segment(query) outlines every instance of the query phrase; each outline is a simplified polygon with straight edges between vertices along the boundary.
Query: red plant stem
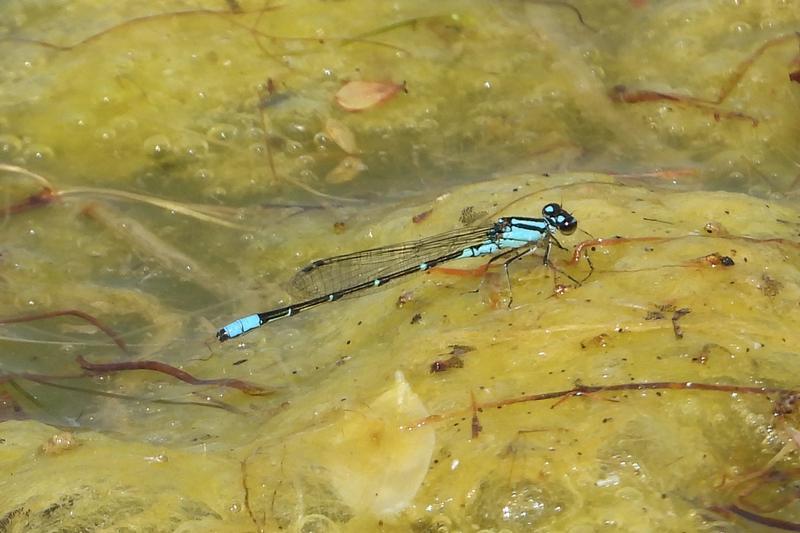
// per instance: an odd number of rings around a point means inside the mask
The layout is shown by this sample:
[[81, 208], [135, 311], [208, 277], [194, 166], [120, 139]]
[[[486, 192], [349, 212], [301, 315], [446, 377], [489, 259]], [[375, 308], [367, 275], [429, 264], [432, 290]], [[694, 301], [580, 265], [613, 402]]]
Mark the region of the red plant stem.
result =
[[[592, 386], [578, 385], [573, 388], [559, 391], [526, 395], [483, 403], [480, 403], [470, 407], [470, 411], [475, 408], [481, 410], [493, 408], [500, 408], [520, 403], [584, 396], [601, 392], [633, 391], [650, 390], [697, 390], [746, 394], [778, 394], [783, 395], [800, 393], [799, 391], [791, 389], [720, 384], [689, 382], [641, 382], [610, 385], [605, 386], [599, 385]], [[463, 414], [464, 410], [459, 410], [446, 413], [431, 415], [415, 422], [408, 427], [415, 428], [442, 421], [450, 417]]]
[[[635, 90], [631, 91], [621, 85], [613, 88], [610, 94], [612, 100], [625, 103], [637, 103], [664, 100], [684, 103], [704, 109], [712, 110], [717, 119], [721, 117], [746, 119], [751, 121], [755, 127], [758, 123], [757, 118], [735, 111], [727, 111], [716, 108], [725, 101], [731, 93], [739, 84], [750, 67], [771, 47], [781, 45], [794, 39], [800, 40], [800, 33], [790, 33], [769, 40], [762, 44], [756, 51], [746, 58], [735, 68], [733, 73], [722, 86], [716, 98], [712, 99], [701, 98], [688, 95], [673, 94], [650, 90]], [[794, 81], [791, 73], [790, 80]]]
[[91, 363], [82, 356], [78, 356], [76, 360], [83, 370], [94, 373], [110, 373], [134, 370], [147, 370], [162, 373], [173, 377], [181, 381], [194, 385], [208, 385], [235, 388], [249, 395], [265, 395], [271, 392], [257, 385], [242, 380], [229, 378], [207, 379], [197, 378], [185, 371], [171, 365], [162, 362], [151, 360], [127, 361], [108, 363]]
[[30, 196], [21, 202], [2, 209], [0, 209], [0, 216], [6, 216], [20, 213], [32, 209], [45, 206], [51, 203], [58, 198], [58, 194], [50, 188], [45, 187], [40, 191]]
[[92, 315], [76, 309], [68, 309], [66, 310], [59, 310], [40, 314], [26, 315], [19, 317], [0, 319], [0, 324], [8, 324], [26, 322], [64, 316], [74, 316], [82, 319], [92, 324], [108, 336], [124, 353], [130, 353], [124, 340], [112, 329], [101, 322]]
[[737, 235], [717, 235], [709, 236], [697, 234], [688, 234], [683, 236], [670, 237], [662, 236], [640, 237], [622, 237], [600, 238], [584, 241], [575, 246], [571, 259], [573, 263], [578, 263], [581, 258], [583, 250], [588, 247], [604, 247], [637, 242], [661, 242], [670, 241], [687, 238], [698, 238], [721, 239], [751, 243], [763, 244], [776, 243], [782, 245], [800, 249], [800, 242], [782, 238], [760, 238]]
[[515, 398], [481, 404], [480, 408], [491, 408], [531, 401], [535, 401], [566, 396], [582, 396], [599, 392], [654, 390], [670, 389], [675, 390], [698, 390], [722, 392], [735, 392], [741, 394], [789, 394], [796, 392], [791, 389], [746, 386], [689, 382], [643, 382], [639, 383], [631, 383], [602, 386], [588, 386], [580, 385], [568, 390], [522, 396]]
[[572, 262], [577, 263], [580, 261], [583, 250], [588, 247], [599, 246], [604, 247], [633, 242], [657, 242], [670, 240], [674, 240], [676, 237], [614, 237], [612, 238], [601, 238], [585, 241], [578, 244], [573, 251]]
[[183, 17], [210, 16], [220, 16], [231, 22], [225, 15], [245, 15], [278, 9], [281, 6], [268, 6], [251, 12], [246, 12], [231, 10], [196, 9], [183, 11], [160, 13], [138, 17], [126, 20], [116, 25], [104, 29], [72, 44], [58, 44], [38, 39], [22, 37], [8, 37], [0, 40], [0, 42], [5, 41], [23, 43], [44, 47], [61, 51], [69, 51], [97, 40], [113, 32], [122, 29], [152, 22], [156, 20]]
[[787, 531], [800, 531], [800, 523], [792, 522], [757, 514], [744, 509], [734, 504], [724, 506], [714, 506], [710, 508], [713, 511], [724, 515], [733, 514], [756, 523], [770, 527]]

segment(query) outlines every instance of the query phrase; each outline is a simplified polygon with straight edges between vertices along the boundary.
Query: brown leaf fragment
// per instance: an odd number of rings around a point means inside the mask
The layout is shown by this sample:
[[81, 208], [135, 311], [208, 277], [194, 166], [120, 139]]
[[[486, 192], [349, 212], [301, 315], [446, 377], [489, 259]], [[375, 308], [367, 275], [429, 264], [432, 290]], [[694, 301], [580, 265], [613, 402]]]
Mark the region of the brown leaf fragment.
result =
[[487, 215], [486, 211], [476, 211], [473, 206], [466, 206], [462, 211], [460, 215], [459, 220], [463, 225], [469, 225], [473, 223], [483, 217]]
[[412, 222], [414, 223], [418, 223], [422, 222], [428, 218], [429, 216], [433, 211], [433, 209], [429, 209], [427, 210], [417, 214], [412, 217]]
[[773, 414], [776, 416], [783, 416], [792, 414], [796, 411], [798, 403], [800, 403], [800, 394], [796, 393], [784, 393], [779, 396], [774, 405], [773, 410]]
[[475, 347], [467, 345], [454, 344], [449, 346], [451, 349], [450, 355], [459, 356], [475, 350]]
[[471, 428], [471, 435], [472, 439], [477, 439], [480, 433], [483, 429], [478, 417], [478, 413], [481, 409], [479, 408], [477, 403], [475, 399], [474, 393], [471, 392], [471, 405], [472, 409]]
[[729, 233], [720, 222], [716, 221], [709, 221], [704, 225], [704, 230], [709, 234], [725, 235], [729, 235]]
[[764, 273], [762, 276], [762, 281], [758, 286], [764, 296], [771, 297], [777, 296], [783, 287], [783, 284], [779, 281]]
[[714, 268], [718, 266], [730, 267], [735, 265], [734, 260], [729, 256], [724, 256], [717, 252], [712, 253], [702, 257], [694, 261], [697, 263], [704, 264], [710, 266]]
[[609, 335], [605, 333], [600, 334], [595, 336], [584, 340], [579, 343], [582, 349], [592, 348], [597, 347], [604, 348], [608, 346], [609, 340]]
[[684, 335], [683, 331], [679, 323], [680, 318], [681, 318], [692, 311], [687, 308], [682, 308], [675, 311], [672, 317], [672, 323], [675, 336], [678, 339], [682, 339]]
[[339, 89], [335, 95], [335, 101], [342, 108], [348, 111], [360, 111], [371, 108], [388, 100], [398, 93], [402, 89], [404, 89], [404, 84], [398, 84], [391, 82], [381, 82], [359, 81], [357, 80], [348, 82]]
[[414, 291], [406, 291], [401, 294], [398, 298], [396, 302], [396, 307], [401, 308], [414, 299]]
[[724, 356], [731, 356], [732, 352], [725, 347], [715, 343], [707, 343], [702, 348], [700, 352], [691, 359], [691, 361], [700, 364], [706, 364], [712, 357], [717, 358]]
[[65, 431], [65, 432], [53, 434], [50, 439], [40, 447], [39, 451], [44, 455], [51, 456], [59, 455], [64, 452], [77, 447], [79, 443], [72, 432]]
[[444, 360], [437, 360], [432, 363], [430, 367], [430, 373], [437, 373], [444, 372], [451, 369], [456, 368], [463, 368], [464, 365], [463, 360], [456, 356], [453, 356], [448, 359]]

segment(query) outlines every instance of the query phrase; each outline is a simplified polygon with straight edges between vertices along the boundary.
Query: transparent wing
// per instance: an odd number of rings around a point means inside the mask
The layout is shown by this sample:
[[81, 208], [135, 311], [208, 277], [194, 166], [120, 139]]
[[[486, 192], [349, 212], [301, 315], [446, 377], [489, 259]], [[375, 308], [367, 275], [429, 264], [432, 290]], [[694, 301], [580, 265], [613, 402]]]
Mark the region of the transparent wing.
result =
[[297, 273], [292, 282], [294, 290], [304, 297], [311, 298], [328, 294], [382, 277], [388, 274], [416, 266], [470, 246], [481, 244], [494, 234], [494, 225], [474, 228], [463, 228], [422, 239], [332, 257], [312, 262]]

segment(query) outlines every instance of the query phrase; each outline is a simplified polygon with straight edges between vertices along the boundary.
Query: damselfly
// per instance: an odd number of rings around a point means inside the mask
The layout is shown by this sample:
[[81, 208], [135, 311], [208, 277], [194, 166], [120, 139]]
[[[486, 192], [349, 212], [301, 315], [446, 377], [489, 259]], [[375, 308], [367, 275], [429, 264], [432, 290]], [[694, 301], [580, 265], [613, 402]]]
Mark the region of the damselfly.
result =
[[307, 300], [283, 307], [247, 316], [232, 322], [218, 331], [216, 337], [220, 342], [236, 337], [272, 321], [292, 316], [304, 310], [326, 302], [330, 302], [362, 292], [416, 272], [425, 271], [450, 260], [497, 254], [490, 261], [505, 257], [507, 264], [531, 252], [542, 242], [546, 243], [545, 263], [553, 243], [560, 245], [554, 236], [557, 231], [569, 235], [577, 228], [577, 220], [557, 203], [549, 203], [542, 208], [542, 218], [514, 217], [502, 217], [489, 226], [463, 228], [419, 240], [366, 250], [315, 261], [300, 270], [294, 278], [294, 287], [310, 296]]

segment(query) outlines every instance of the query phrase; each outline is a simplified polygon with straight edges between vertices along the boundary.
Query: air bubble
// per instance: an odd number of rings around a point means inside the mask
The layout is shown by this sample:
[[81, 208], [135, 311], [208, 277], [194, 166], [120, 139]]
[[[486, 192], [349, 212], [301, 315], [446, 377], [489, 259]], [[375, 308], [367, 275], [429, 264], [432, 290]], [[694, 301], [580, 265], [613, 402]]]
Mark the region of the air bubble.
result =
[[749, 32], [752, 28], [750, 24], [742, 21], [739, 21], [734, 23], [730, 26], [730, 30], [739, 33]]
[[110, 141], [116, 139], [116, 131], [112, 128], [100, 128], [95, 131], [96, 138], [102, 141]]
[[30, 144], [23, 150], [23, 156], [28, 160], [39, 160], [39, 161], [52, 159], [54, 155], [54, 151], [48, 146], [40, 144]]
[[315, 166], [316, 162], [315, 158], [310, 155], [302, 155], [297, 158], [298, 164], [304, 167], [311, 167]]
[[209, 144], [201, 135], [196, 134], [182, 136], [177, 142], [177, 151], [191, 157], [201, 157], [207, 155], [209, 148]]
[[228, 124], [220, 123], [209, 128], [206, 134], [206, 138], [211, 142], [219, 143], [220, 142], [229, 142], [235, 138], [238, 134], [238, 129], [236, 126]]
[[306, 126], [300, 123], [293, 123], [288, 126], [288, 133], [298, 137], [305, 137], [307, 134], [307, 130]]
[[435, 130], [439, 129], [439, 123], [437, 120], [430, 118], [425, 118], [419, 122], [418, 127], [419, 130]]
[[148, 138], [144, 141], [143, 146], [146, 155], [156, 157], [160, 157], [171, 151], [172, 149], [169, 139], [164, 135], [155, 135]]
[[298, 154], [303, 152], [304, 148], [303, 144], [299, 142], [293, 141], [287, 141], [284, 147], [283, 146], [284, 151], [288, 154]]
[[264, 137], [265, 133], [263, 129], [258, 127], [251, 127], [246, 130], [246, 135], [248, 138], [262, 140]]
[[323, 132], [319, 132], [315, 134], [313, 139], [318, 149], [322, 150], [326, 150], [330, 147], [331, 141], [329, 137]]
[[112, 119], [108, 125], [118, 131], [128, 131], [135, 130], [139, 126], [138, 122], [135, 118], [128, 116], [119, 116]]
[[311, 182], [318, 181], [318, 177], [312, 170], [308, 169], [303, 169], [299, 171], [299, 176], [305, 181]]
[[632, 487], [623, 487], [616, 491], [615, 496], [620, 499], [636, 502], [640, 502], [643, 498], [642, 493], [638, 490]]
[[21, 151], [22, 147], [22, 141], [18, 137], [8, 134], [0, 135], [0, 156], [5, 155], [15, 155]]
[[194, 174], [195, 178], [202, 180], [208, 180], [214, 177], [213, 173], [210, 169], [202, 168], [196, 170]]

